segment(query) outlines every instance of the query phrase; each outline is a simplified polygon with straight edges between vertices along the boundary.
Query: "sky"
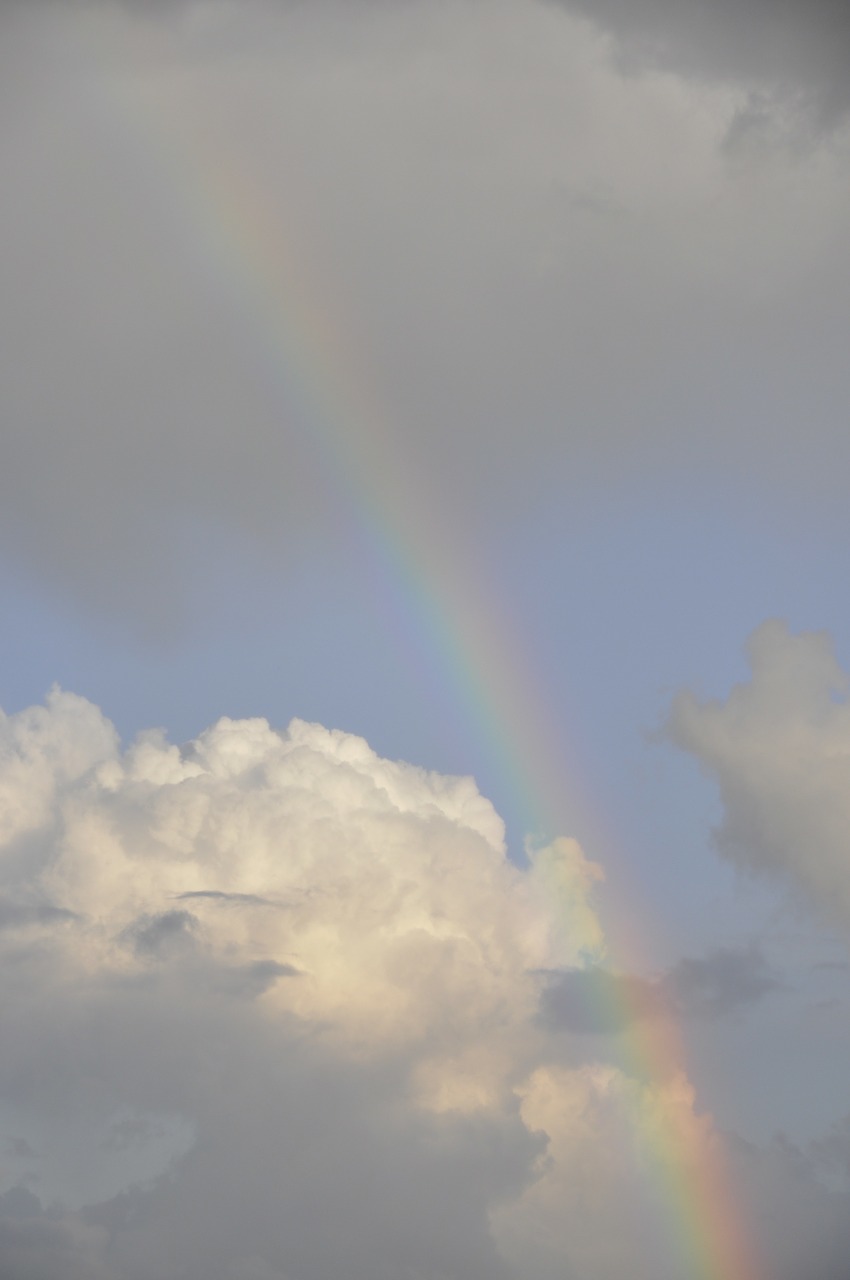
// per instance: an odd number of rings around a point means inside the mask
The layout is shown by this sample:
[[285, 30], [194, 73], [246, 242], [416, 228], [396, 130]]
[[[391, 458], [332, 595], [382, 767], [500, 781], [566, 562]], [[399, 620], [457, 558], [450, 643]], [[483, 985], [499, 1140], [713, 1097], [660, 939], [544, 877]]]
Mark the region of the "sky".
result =
[[850, 1280], [850, 612], [846, 592], [850, 281], [850, 14], [830, 0], [0, 0], [0, 954], [0, 1275], [20, 1280]]

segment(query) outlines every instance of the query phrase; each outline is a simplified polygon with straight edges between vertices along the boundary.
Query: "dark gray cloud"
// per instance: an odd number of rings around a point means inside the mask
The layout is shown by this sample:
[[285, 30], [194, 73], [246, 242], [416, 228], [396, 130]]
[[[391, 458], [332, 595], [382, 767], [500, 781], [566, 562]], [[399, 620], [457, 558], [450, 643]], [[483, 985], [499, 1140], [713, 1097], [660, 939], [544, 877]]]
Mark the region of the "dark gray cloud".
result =
[[254, 999], [268, 992], [280, 978], [300, 976], [300, 971], [294, 966], [288, 963], [271, 960], [263, 960], [244, 965], [218, 968], [210, 974], [210, 983], [216, 991], [238, 998]]
[[677, 962], [663, 983], [680, 1011], [688, 1016], [716, 1018], [756, 1003], [768, 995], [783, 989], [785, 984], [757, 947], [750, 946], [743, 948], [721, 948], [702, 958], [684, 958]]
[[[236, 998], [253, 999], [263, 995], [282, 977], [298, 977], [300, 972], [292, 963], [271, 959], [262, 959], [243, 964], [226, 964], [211, 962], [198, 947], [200, 923], [192, 913], [184, 910], [172, 910], [158, 914], [142, 916], [122, 932], [121, 937], [131, 945], [139, 957], [145, 959], [182, 961], [184, 980], [196, 983], [200, 988]], [[228, 902], [232, 899], [245, 905], [268, 904], [254, 895], [235, 895], [200, 892], [177, 895], [181, 898], [208, 898]]]
[[782, 989], [784, 984], [758, 948], [750, 946], [738, 948], [720, 948], [704, 957], [680, 959], [663, 977], [652, 979], [613, 973], [601, 968], [574, 969], [559, 975], [544, 989], [541, 1005], [544, 1022], [581, 1034], [614, 1034], [624, 1031], [636, 1020], [667, 1014], [705, 1019], [715, 1019], [755, 1004], [771, 993]]
[[187, 911], [174, 910], [153, 916], [143, 916], [125, 931], [125, 935], [140, 954], [154, 956], [191, 946], [198, 924], [197, 918]]
[[567, 5], [611, 33], [623, 58], [638, 66], [658, 66], [691, 75], [778, 91], [784, 97], [808, 99], [821, 123], [831, 122], [850, 106], [850, 8], [844, 0], [687, 0], [564, 0]]
[[71, 921], [77, 918], [74, 913], [47, 903], [20, 902], [8, 897], [0, 897], [0, 929], [19, 929], [34, 925], [47, 925], [65, 921]]
[[841, 1122], [833, 1126], [832, 1130], [814, 1143], [813, 1146], [819, 1157], [835, 1168], [840, 1169], [850, 1179], [850, 1115]]
[[730, 1144], [732, 1172], [757, 1226], [767, 1274], [781, 1280], [848, 1280], [850, 1271], [850, 1182], [832, 1177], [831, 1184], [823, 1178], [830, 1163], [817, 1142], [799, 1145], [780, 1133], [761, 1147], [732, 1138]]
[[270, 899], [259, 895], [239, 893], [230, 893], [212, 890], [198, 890], [178, 895], [178, 900], [183, 901], [198, 900], [237, 906], [264, 906], [277, 907], [281, 904], [276, 903]]
[[104, 1233], [102, 1229], [87, 1225], [81, 1219], [56, 1212], [46, 1213], [38, 1196], [24, 1186], [16, 1185], [0, 1196], [0, 1264], [3, 1276], [9, 1280], [55, 1280], [64, 1277], [68, 1280], [119, 1280], [118, 1273], [103, 1260]]
[[615, 974], [600, 967], [568, 971], [555, 977], [544, 990], [541, 1001], [541, 1010], [544, 1021], [550, 1026], [565, 1029], [578, 1034], [616, 1034], [628, 1028], [636, 1019], [658, 1015], [666, 1007], [665, 994], [661, 983], [626, 975]]
[[0, 1196], [0, 1218], [32, 1218], [39, 1217], [42, 1213], [42, 1206], [38, 1197], [30, 1190], [22, 1186], [14, 1186]]

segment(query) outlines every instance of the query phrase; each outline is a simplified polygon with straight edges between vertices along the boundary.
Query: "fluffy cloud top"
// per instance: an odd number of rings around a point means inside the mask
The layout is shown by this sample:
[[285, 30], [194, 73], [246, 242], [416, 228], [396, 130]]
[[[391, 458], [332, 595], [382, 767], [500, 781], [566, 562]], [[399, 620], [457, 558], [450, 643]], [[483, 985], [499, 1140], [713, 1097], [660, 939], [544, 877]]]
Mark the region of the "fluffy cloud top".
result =
[[191, 972], [202, 961], [222, 980], [270, 987], [268, 1003], [322, 1024], [351, 1043], [385, 1037], [397, 1044], [435, 1037], [461, 1008], [464, 1018], [500, 1018], [505, 1009], [534, 999], [527, 972], [553, 964], [572, 963], [599, 944], [599, 931], [589, 907], [573, 911], [574, 934], [562, 938], [553, 910], [556, 881], [580, 894], [584, 861], [578, 847], [564, 840], [537, 855], [530, 874], [523, 876], [505, 859], [502, 822], [469, 779], [449, 779], [378, 759], [362, 740], [295, 721], [283, 736], [262, 721], [220, 722], [182, 752], [157, 733], [145, 734], [122, 756], [113, 731], [90, 704], [56, 691], [48, 705], [5, 722], [7, 766], [3, 778], [7, 921], [36, 929], [65, 921], [75, 961], [89, 969], [107, 965], [130, 972], [173, 956]]
[[[503, 1231], [515, 1236], [509, 1204], [548, 1175], [547, 1136], [524, 1109], [551, 1069], [535, 1017], [543, 968], [576, 964], [601, 941], [589, 898], [595, 875], [574, 841], [556, 841], [521, 872], [505, 856], [502, 823], [470, 779], [447, 778], [378, 758], [361, 739], [296, 721], [281, 735], [262, 721], [221, 721], [183, 751], [151, 732], [122, 752], [110, 723], [87, 701], [55, 690], [46, 705], [3, 720], [0, 730], [3, 1039], [0, 1051], [0, 1127], [4, 1136], [0, 1266], [4, 1274], [132, 1280], [358, 1277], [507, 1276], [513, 1273], [488, 1217], [501, 1204]], [[603, 1114], [617, 1072], [592, 1089]], [[559, 1068], [569, 1090], [588, 1088], [580, 1071]], [[622, 1151], [620, 1179], [627, 1183], [629, 1160]]]
[[719, 785], [725, 815], [717, 834], [718, 847], [727, 857], [751, 871], [781, 876], [804, 891], [829, 921], [850, 926], [850, 705], [847, 700], [848, 678], [836, 662], [828, 635], [811, 633], [793, 636], [782, 621], [763, 623], [747, 644], [752, 673], [750, 682], [735, 687], [725, 701], [702, 701], [686, 690], [675, 698], [668, 726], [673, 741], [692, 753]]

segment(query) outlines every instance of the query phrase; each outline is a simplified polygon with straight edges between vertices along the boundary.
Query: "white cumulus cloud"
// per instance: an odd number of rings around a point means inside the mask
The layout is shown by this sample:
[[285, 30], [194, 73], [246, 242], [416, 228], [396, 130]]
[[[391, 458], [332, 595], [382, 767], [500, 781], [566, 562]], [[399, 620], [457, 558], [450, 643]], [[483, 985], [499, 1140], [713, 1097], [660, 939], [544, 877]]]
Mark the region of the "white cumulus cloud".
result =
[[489, 1207], [523, 1190], [547, 1139], [524, 1123], [515, 1089], [541, 1052], [534, 1018], [542, 969], [578, 960], [601, 943], [589, 896], [596, 874], [574, 842], [559, 841], [522, 872], [506, 859], [501, 820], [470, 779], [448, 778], [378, 758], [362, 739], [296, 721], [282, 734], [260, 721], [221, 721], [182, 751], [154, 731], [122, 752], [112, 725], [86, 700], [55, 690], [45, 706], [3, 719], [0, 756], [3, 820], [0, 872], [4, 1033], [0, 1056], [0, 1126], [4, 1140], [0, 1265], [24, 1276], [221, 1277], [508, 1275], [489, 1229]]

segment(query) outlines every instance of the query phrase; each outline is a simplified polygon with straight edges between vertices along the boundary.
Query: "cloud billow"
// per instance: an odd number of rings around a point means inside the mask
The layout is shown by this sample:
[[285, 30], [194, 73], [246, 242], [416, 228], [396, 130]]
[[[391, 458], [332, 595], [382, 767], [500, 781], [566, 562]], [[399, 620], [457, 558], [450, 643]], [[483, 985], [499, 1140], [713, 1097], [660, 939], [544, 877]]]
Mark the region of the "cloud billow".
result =
[[690, 76], [772, 91], [789, 100], [808, 100], [820, 124], [832, 123], [850, 108], [850, 11], [843, 0], [725, 0], [694, 0], [690, 3], [669, 0], [565, 0], [567, 7], [582, 13], [612, 35], [622, 56], [635, 65], [669, 69]]
[[[81, 698], [54, 690], [46, 705], [0, 721], [0, 886], [9, 902], [51, 905], [7, 910], [0, 940], [5, 1021], [0, 1056], [0, 1097], [7, 1140], [0, 1206], [0, 1273], [44, 1280], [159, 1280], [179, 1274], [190, 1280], [394, 1280], [399, 1274], [509, 1280], [528, 1189], [547, 1182], [537, 1166], [549, 1139], [532, 1119], [556, 1067], [533, 1041], [540, 968], [572, 963], [598, 943], [598, 924], [580, 886], [594, 882], [575, 842], [558, 841], [522, 873], [506, 859], [502, 822], [469, 778], [448, 778], [378, 758], [361, 739], [297, 721], [280, 734], [263, 721], [221, 721], [183, 751], [157, 733], [144, 734], [125, 752], [99, 710]], [[563, 1071], [563, 1087], [584, 1092], [603, 1125], [611, 1091], [628, 1082]], [[569, 1149], [569, 1120], [556, 1109], [548, 1123]], [[614, 1198], [628, 1193], [626, 1156], [611, 1181]], [[589, 1273], [609, 1280], [600, 1259]], [[499, 1206], [501, 1235], [489, 1223]]]

